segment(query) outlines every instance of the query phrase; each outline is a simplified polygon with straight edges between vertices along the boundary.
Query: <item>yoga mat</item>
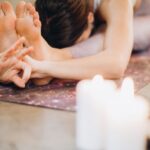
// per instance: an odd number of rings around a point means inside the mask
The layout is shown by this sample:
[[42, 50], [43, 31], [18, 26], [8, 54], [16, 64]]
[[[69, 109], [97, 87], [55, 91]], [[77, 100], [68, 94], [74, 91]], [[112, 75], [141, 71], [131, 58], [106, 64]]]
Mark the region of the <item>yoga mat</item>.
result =
[[[78, 81], [62, 80], [55, 79], [49, 85], [37, 87], [30, 83], [27, 85], [26, 89], [20, 89], [13, 85], [0, 85], [0, 101], [16, 103], [29, 105], [42, 107], [56, 109], [70, 111], [75, 111], [76, 109], [76, 99], [75, 101], [76, 94], [75, 90], [77, 82]], [[148, 50], [140, 53], [140, 52], [133, 54], [133, 55], [130, 61], [127, 71], [126, 70], [125, 76], [129, 76], [133, 78], [135, 83], [135, 88], [136, 92], [137, 92], [150, 82], [150, 49]], [[122, 79], [117, 81], [115, 81], [119, 84], [121, 83]]]

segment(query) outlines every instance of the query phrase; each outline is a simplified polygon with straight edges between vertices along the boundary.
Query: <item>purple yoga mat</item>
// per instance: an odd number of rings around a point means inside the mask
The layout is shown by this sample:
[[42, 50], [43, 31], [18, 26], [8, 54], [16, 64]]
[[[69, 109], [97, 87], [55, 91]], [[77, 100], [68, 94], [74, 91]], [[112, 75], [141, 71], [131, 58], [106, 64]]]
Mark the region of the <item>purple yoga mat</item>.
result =
[[[56, 79], [49, 84], [49, 85], [38, 87], [35, 86], [30, 83], [27, 85], [26, 89], [19, 89], [13, 85], [0, 85], [0, 101], [16, 103], [29, 105], [42, 107], [56, 109], [70, 111], [75, 111], [76, 109], [76, 101], [75, 99], [76, 95], [75, 90], [77, 82], [77, 81], [60, 80]], [[137, 91], [139, 90], [149, 83], [150, 83], [150, 50], [145, 52], [134, 54], [131, 59], [127, 70], [125, 76], [129, 76], [133, 78], [135, 82], [135, 90]], [[122, 81], [120, 80], [116, 82], [119, 84]]]

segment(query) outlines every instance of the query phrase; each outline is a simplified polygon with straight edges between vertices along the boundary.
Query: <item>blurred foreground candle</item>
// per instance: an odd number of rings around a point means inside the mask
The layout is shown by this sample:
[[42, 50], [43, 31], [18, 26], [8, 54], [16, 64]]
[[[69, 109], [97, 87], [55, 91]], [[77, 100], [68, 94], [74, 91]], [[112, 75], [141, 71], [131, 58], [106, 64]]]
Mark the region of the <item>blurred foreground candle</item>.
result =
[[149, 110], [147, 102], [143, 99], [139, 97], [135, 97], [134, 94], [134, 90], [133, 81], [128, 78], [124, 80], [121, 90], [118, 94], [116, 98], [108, 104], [107, 109], [107, 137], [106, 150], [145, 150], [146, 148], [147, 129], [148, 121]]
[[[102, 114], [103, 114], [101, 109], [101, 100], [102, 100], [100, 96], [101, 88], [103, 81], [102, 77], [98, 76], [91, 80], [92, 81], [88, 80], [82, 81], [78, 84], [77, 89], [77, 127], [76, 131], [77, 141], [77, 147], [82, 150], [98, 150], [102, 149], [104, 140], [104, 135], [103, 133], [104, 129], [103, 125], [100, 124], [100, 120], [103, 121]], [[99, 89], [99, 92], [94, 92], [94, 90], [98, 91]]]
[[77, 127], [76, 125], [77, 147], [81, 150], [145, 150], [146, 146], [146, 140], [148, 133], [147, 134], [148, 128], [148, 120], [149, 110], [148, 103], [143, 98], [134, 96], [134, 85], [133, 81], [129, 78], [125, 79], [120, 90], [116, 88], [114, 82], [104, 80], [101, 76], [95, 76], [92, 80], [88, 80], [82, 81], [78, 84], [77, 89]]

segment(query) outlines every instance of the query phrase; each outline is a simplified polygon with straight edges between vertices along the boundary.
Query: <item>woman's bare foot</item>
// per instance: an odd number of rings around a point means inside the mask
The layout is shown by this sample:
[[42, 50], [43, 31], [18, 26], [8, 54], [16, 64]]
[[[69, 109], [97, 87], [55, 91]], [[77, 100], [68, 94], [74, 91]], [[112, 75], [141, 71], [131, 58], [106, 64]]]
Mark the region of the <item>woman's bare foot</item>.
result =
[[0, 52], [2, 52], [6, 50], [17, 40], [17, 36], [15, 28], [16, 17], [15, 13], [11, 4], [7, 2], [2, 2], [4, 3], [0, 3]]
[[[33, 46], [34, 48], [34, 50], [31, 55], [34, 58], [38, 60], [48, 60], [51, 58], [50, 53], [50, 49], [49, 45], [45, 42], [41, 35], [41, 24], [39, 20], [39, 16], [34, 7], [30, 3], [20, 2], [17, 7], [16, 10], [17, 17], [16, 26], [17, 33], [22, 36], [26, 37], [27, 41], [28, 44]], [[35, 79], [34, 82], [37, 85], [43, 85], [48, 84], [51, 79], [52, 78], [49, 78], [45, 79]]]

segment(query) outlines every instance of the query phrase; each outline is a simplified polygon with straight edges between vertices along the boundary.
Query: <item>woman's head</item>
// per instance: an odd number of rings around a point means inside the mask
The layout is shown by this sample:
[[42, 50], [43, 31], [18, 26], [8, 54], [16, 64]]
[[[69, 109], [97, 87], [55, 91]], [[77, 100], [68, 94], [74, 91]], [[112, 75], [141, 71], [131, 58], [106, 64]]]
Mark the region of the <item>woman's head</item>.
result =
[[93, 19], [93, 15], [94, 14], [90, 13], [90, 9], [89, 0], [36, 0], [35, 6], [37, 11], [39, 12], [41, 23], [42, 21], [42, 35], [49, 44], [54, 47], [61, 48], [65, 47], [70, 46], [85, 39], [90, 35], [92, 28]]

